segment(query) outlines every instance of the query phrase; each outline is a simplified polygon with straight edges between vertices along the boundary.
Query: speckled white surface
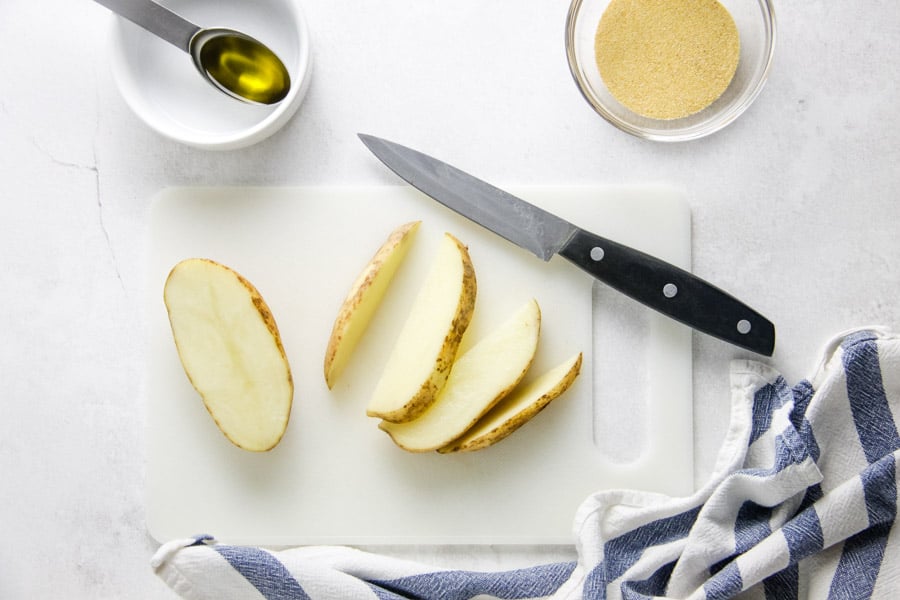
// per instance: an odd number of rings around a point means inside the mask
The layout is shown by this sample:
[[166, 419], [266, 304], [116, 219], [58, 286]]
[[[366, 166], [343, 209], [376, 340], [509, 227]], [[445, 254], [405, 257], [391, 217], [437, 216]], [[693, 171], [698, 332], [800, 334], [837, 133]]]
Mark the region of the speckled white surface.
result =
[[[810, 372], [826, 339], [845, 328], [875, 323], [900, 328], [900, 254], [898, 189], [900, 185], [900, 9], [892, 2], [839, 3], [809, 0], [777, 3], [779, 34], [775, 65], [764, 93], [740, 120], [712, 138], [681, 145], [658, 145], [634, 139], [613, 129], [589, 111], [569, 77], [562, 45], [566, 2], [386, 1], [376, 3], [305, 0], [317, 66], [306, 102], [285, 129], [258, 146], [225, 154], [180, 147], [145, 128], [119, 98], [108, 72], [106, 11], [86, 0], [5, 0], [0, 6], [0, 38], [8, 50], [0, 81], [0, 288], [0, 376], [4, 386], [0, 424], [0, 598], [90, 598], [172, 598], [147, 565], [155, 546], [144, 528], [143, 363], [145, 352], [141, 307], [148, 199], [165, 185], [396, 184], [355, 138], [357, 130], [387, 136], [450, 159], [490, 180], [512, 184], [668, 182], [686, 189], [693, 209], [694, 271], [745, 298], [777, 323], [779, 339], [773, 362], [793, 383]], [[696, 482], [708, 475], [727, 422], [728, 361], [745, 353], [708, 338], [694, 336]], [[381, 550], [438, 564], [487, 569], [574, 558], [573, 548], [472, 548], [408, 547]]]

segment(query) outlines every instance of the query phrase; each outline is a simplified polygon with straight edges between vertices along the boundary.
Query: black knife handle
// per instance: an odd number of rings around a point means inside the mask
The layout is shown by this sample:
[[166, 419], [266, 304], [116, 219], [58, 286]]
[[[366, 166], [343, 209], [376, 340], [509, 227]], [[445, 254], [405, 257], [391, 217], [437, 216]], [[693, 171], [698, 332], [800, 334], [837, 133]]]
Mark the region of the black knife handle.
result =
[[578, 230], [559, 254], [614, 289], [690, 327], [738, 346], [766, 356], [772, 356], [775, 343], [775, 327], [770, 321], [732, 296], [687, 271], [647, 254], [583, 230]]

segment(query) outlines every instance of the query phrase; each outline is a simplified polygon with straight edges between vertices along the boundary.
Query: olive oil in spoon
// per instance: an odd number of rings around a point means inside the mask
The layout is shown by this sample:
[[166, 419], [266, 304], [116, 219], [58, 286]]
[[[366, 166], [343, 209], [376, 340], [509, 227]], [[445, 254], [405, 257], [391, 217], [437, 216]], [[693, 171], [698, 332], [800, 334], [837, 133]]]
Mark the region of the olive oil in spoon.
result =
[[191, 55], [196, 68], [207, 81], [227, 95], [249, 103], [268, 105], [278, 103], [286, 97], [291, 85], [289, 73], [280, 59], [269, 48], [250, 36], [235, 30], [223, 28], [204, 29], [151, 0], [94, 0], [97, 2]]

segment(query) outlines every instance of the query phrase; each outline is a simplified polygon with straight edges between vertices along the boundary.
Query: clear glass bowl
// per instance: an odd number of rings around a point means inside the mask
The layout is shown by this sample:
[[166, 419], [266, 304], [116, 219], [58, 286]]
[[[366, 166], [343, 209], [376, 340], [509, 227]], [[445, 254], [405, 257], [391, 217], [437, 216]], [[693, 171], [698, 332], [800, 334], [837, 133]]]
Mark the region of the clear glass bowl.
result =
[[594, 47], [596, 28], [610, 0], [573, 0], [570, 6], [566, 24], [566, 49], [570, 70], [583, 96], [594, 110], [610, 123], [625, 132], [649, 140], [671, 142], [694, 140], [718, 131], [735, 120], [752, 104], [763, 88], [773, 59], [776, 34], [774, 11], [770, 0], [719, 0], [734, 19], [740, 38], [740, 58], [734, 77], [728, 87], [718, 99], [701, 111], [682, 118], [668, 120], [654, 119], [635, 113], [617, 101], [606, 88], [597, 66]]

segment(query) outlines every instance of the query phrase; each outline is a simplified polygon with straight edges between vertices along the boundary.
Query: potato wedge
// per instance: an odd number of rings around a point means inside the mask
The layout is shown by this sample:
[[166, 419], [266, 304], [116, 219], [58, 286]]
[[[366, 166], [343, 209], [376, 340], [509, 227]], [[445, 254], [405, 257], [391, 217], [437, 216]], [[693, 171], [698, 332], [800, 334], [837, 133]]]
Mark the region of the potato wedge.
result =
[[400, 226], [393, 231], [367, 264], [352, 285], [336, 317], [326, 350], [324, 362], [324, 374], [327, 387], [331, 389], [347, 364], [352, 353], [358, 344], [383, 298], [398, 268], [407, 254], [412, 241], [422, 221], [414, 221]]
[[506, 397], [484, 416], [469, 430], [462, 436], [437, 451], [441, 453], [462, 452], [479, 450], [495, 444], [511, 434], [539, 413], [552, 401], [568, 389], [579, 375], [582, 362], [582, 353], [572, 357]]
[[473, 315], [477, 288], [474, 268], [466, 247], [451, 234], [446, 233], [425, 279], [418, 292], [367, 407], [367, 415], [394, 422], [402, 422], [414, 419], [431, 405], [446, 382], [461, 341]]
[[165, 283], [164, 299], [177, 351], [186, 375], [201, 397], [210, 415], [225, 437], [241, 449], [257, 452], [273, 449], [282, 438], [290, 418], [293, 396], [293, 382], [291, 372], [273, 315], [257, 289], [246, 279], [228, 267], [209, 259], [191, 258], [175, 264]]
[[388, 433], [398, 446], [412, 452], [424, 452], [442, 448], [463, 434], [521, 381], [534, 359], [540, 333], [541, 314], [537, 301], [531, 300], [518, 310], [508, 319], [462, 355], [453, 366], [446, 384], [431, 407], [415, 420], [399, 424], [382, 421], [379, 426]]

